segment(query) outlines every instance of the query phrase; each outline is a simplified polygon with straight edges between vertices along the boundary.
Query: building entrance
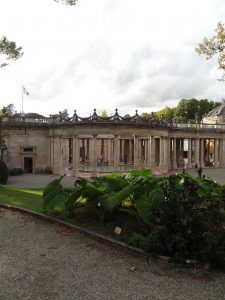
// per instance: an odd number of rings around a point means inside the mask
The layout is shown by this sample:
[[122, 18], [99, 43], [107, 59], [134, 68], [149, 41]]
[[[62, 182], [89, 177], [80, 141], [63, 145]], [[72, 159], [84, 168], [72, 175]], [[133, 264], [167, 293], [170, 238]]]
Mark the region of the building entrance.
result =
[[25, 157], [24, 160], [24, 172], [27, 173], [33, 173], [33, 158], [31, 157]]

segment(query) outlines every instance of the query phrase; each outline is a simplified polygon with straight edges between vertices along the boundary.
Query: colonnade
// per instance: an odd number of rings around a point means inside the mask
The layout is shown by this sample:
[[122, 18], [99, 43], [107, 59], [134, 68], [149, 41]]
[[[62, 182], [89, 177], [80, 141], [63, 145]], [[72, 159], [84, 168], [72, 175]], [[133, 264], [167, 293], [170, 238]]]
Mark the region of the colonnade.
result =
[[71, 137], [55, 136], [50, 137], [51, 165], [55, 174], [63, 174], [63, 161], [67, 160], [71, 165], [73, 175], [77, 176], [80, 170], [88, 170], [93, 176], [97, 175], [99, 169], [103, 167], [105, 171], [120, 171], [123, 165], [123, 170], [128, 170], [132, 168], [149, 168], [161, 172], [184, 167], [191, 168], [196, 165], [204, 167], [219, 167], [225, 166], [225, 158], [223, 154], [225, 150], [225, 143], [218, 138], [189, 138], [162, 136], [142, 136], [134, 135], [125, 137], [118, 135], [99, 135], [98, 134], [85, 136], [75, 135]]

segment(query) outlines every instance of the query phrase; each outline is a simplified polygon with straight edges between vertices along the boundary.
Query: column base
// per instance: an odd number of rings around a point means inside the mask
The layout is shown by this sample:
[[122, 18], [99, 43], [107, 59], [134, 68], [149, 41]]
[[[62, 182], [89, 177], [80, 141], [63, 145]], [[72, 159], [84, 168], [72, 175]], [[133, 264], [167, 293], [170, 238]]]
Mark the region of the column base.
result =
[[79, 177], [79, 170], [77, 169], [72, 169], [72, 176], [77, 177]]
[[98, 177], [98, 172], [96, 171], [92, 171], [91, 173], [91, 177]]
[[60, 176], [64, 175], [65, 172], [64, 171], [62, 168], [53, 168], [53, 174], [56, 175], [60, 175]]
[[177, 163], [173, 163], [172, 168], [175, 169], [177, 168]]

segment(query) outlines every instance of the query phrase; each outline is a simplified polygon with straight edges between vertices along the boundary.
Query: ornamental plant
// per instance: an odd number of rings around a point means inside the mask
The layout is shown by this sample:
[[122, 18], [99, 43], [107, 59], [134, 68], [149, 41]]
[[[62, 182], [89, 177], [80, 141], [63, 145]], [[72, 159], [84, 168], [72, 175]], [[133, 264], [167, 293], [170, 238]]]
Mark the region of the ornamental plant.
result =
[[188, 259], [195, 260], [202, 263], [210, 263], [215, 266], [225, 267], [225, 187], [209, 179], [205, 179], [197, 178], [188, 174], [173, 174], [169, 176], [159, 177], [152, 176], [150, 170], [133, 170], [129, 176], [114, 174], [88, 180], [82, 178], [78, 178], [75, 183], [75, 188], [69, 191], [64, 190], [61, 184], [62, 177], [53, 181], [44, 189], [43, 198], [43, 206], [46, 211], [55, 211], [58, 206], [64, 207], [64, 212], [71, 217], [76, 217], [75, 213], [77, 209], [83, 206], [88, 210], [94, 212], [103, 226], [112, 213], [116, 214], [120, 210], [129, 212], [140, 221], [140, 230], [130, 238], [129, 243], [134, 246], [144, 249], [152, 254], [159, 255], [168, 255], [177, 262], [183, 262]]
[[130, 244], [141, 247], [151, 253], [159, 255], [168, 255], [178, 262], [183, 262], [187, 259], [193, 259], [199, 262], [225, 267], [225, 187], [220, 185], [213, 181], [208, 179], [199, 179], [187, 174], [183, 175], [177, 174], [173, 174], [167, 177], [160, 177], [147, 184], [142, 195], [138, 193], [137, 208], [139, 215], [148, 226], [149, 234], [146, 238], [139, 234], [135, 234], [130, 240]]

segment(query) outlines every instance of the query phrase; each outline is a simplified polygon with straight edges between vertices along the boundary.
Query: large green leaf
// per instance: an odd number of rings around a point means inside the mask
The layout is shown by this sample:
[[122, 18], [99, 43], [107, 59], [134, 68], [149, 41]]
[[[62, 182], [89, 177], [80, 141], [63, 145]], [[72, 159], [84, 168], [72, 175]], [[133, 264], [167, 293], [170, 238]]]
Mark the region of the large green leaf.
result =
[[[159, 188], [155, 189], [153, 189], [147, 194], [142, 195], [136, 202], [136, 204], [137, 212], [139, 216], [145, 223], [150, 225], [152, 221], [150, 218], [151, 213], [154, 209], [158, 208], [165, 199], [165, 197], [163, 191]], [[155, 184], [152, 186], [155, 187]]]
[[[62, 206], [65, 205], [65, 201], [68, 199], [69, 195], [69, 193], [63, 190], [62, 185], [60, 184], [56, 186], [54, 190], [53, 190], [49, 193], [43, 198], [43, 209], [46, 210], [50, 210], [50, 208], [54, 208], [56, 204], [58, 204], [60, 200], [62, 202]], [[59, 198], [58, 197], [58, 196], [63, 196]]]
[[75, 188], [72, 192], [68, 198], [65, 203], [65, 208], [67, 212], [68, 210], [68, 213], [72, 216], [76, 207], [81, 206], [79, 205], [78, 204], [78, 200], [81, 196], [83, 192], [83, 187], [81, 186], [79, 186]]
[[115, 207], [119, 205], [132, 194], [133, 190], [133, 186], [134, 185], [130, 184], [129, 185], [122, 189], [121, 191], [110, 194], [106, 199], [106, 197], [102, 198], [102, 204], [107, 211], [112, 211]]
[[57, 185], [55, 185], [54, 189], [49, 190], [49, 191], [44, 198], [42, 195], [43, 199], [43, 208], [46, 209], [49, 205], [50, 202], [53, 201], [54, 197], [62, 192], [62, 186], [59, 182]]
[[[100, 181], [102, 185], [103, 185], [107, 188], [109, 192], [114, 191], [119, 191], [124, 188], [124, 187], [128, 185], [128, 182], [125, 176], [118, 175], [119, 174], [113, 174], [115, 175], [113, 176], [105, 176], [101, 177]], [[116, 175], [118, 176], [114, 176]]]
[[100, 190], [96, 187], [90, 182], [87, 182], [85, 186], [85, 189], [83, 191], [83, 195], [84, 197], [88, 197], [92, 198], [100, 195], [101, 193], [102, 195], [102, 191]]
[[58, 186], [65, 175], [64, 175], [59, 178], [55, 179], [49, 183], [48, 184], [44, 189], [43, 192], [42, 199], [43, 199], [50, 193]]
[[48, 203], [45, 207], [45, 210], [49, 210], [51, 211], [58, 210], [63, 211], [65, 207], [65, 202], [66, 202], [68, 198], [68, 194], [66, 193], [61, 193], [63, 194], [58, 194], [53, 197]]
[[130, 176], [133, 177], [138, 177], [149, 178], [152, 174], [152, 173], [151, 169], [143, 169], [139, 170], [135, 169], [130, 171]]

